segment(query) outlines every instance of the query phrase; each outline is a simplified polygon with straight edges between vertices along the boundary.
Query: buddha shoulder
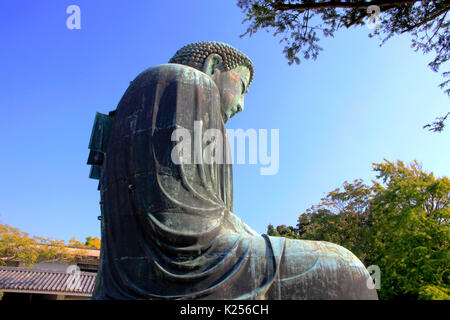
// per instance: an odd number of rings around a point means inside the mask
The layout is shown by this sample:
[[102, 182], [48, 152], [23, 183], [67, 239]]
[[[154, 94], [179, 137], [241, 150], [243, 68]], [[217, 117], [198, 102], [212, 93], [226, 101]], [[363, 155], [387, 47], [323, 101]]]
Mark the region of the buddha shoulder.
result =
[[180, 81], [187, 84], [191, 84], [199, 86], [209, 85], [210, 86], [216, 86], [213, 80], [210, 76], [203, 72], [192, 67], [180, 64], [172, 63], [167, 63], [154, 66], [147, 69], [140, 73], [132, 82], [133, 84], [146, 83], [149, 81], [168, 82], [176, 81]]

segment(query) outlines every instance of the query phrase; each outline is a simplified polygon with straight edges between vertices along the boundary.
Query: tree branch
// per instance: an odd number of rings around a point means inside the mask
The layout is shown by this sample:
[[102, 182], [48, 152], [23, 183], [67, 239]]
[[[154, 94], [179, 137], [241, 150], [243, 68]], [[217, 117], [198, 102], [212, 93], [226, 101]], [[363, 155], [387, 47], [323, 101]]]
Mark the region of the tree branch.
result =
[[287, 10], [303, 10], [314, 9], [337, 8], [345, 8], [362, 9], [367, 8], [372, 5], [376, 5], [380, 7], [391, 6], [397, 6], [403, 4], [413, 3], [423, 0], [377, 0], [369, 2], [364, 1], [356, 2], [350, 2], [334, 1], [332, 0], [327, 2], [313, 3], [290, 4], [286, 4], [277, 2], [270, 4], [274, 10], [286, 11]]
[[437, 118], [438, 121], [433, 122], [432, 124], [428, 124], [422, 127], [425, 128], [423, 129], [428, 128], [429, 131], [437, 132], [441, 132], [444, 128], [444, 123], [447, 119], [447, 118], [450, 114], [450, 112], [449, 112], [443, 117]]
[[356, 24], [363, 20], [367, 15], [363, 13], [361, 13], [361, 15], [359, 17], [352, 21], [348, 24], [345, 25], [346, 28], [348, 28], [354, 25], [355, 24]]
[[427, 46], [431, 41], [434, 37], [435, 37], [442, 25], [443, 21], [444, 21], [446, 16], [448, 12], [445, 12], [445, 14], [439, 22], [432, 37], [430, 37], [427, 43]]
[[450, 5], [439, 10], [435, 10], [435, 13], [430, 16], [419, 23], [416, 24], [402, 31], [401, 33], [404, 33], [416, 28], [436, 18], [442, 14], [447, 12], [450, 8]]
[[[352, 21], [348, 24], [345, 25], [346, 28], [348, 28], [358, 23], [368, 16], [368, 15], [363, 8], [360, 12], [361, 15], [359, 17]], [[388, 5], [380, 7], [380, 12], [384, 12], [391, 9], [395, 7], [395, 5]]]

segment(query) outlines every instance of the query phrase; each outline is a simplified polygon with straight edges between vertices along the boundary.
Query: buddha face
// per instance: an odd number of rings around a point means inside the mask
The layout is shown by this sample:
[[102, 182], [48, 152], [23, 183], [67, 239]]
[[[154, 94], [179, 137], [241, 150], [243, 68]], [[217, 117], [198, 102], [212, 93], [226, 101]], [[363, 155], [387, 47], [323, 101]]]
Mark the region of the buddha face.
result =
[[224, 71], [217, 68], [211, 76], [214, 80], [219, 89], [221, 100], [222, 117], [225, 123], [232, 117], [244, 109], [244, 96], [247, 90], [250, 78], [250, 72], [248, 68], [244, 66], [240, 66], [229, 71]]

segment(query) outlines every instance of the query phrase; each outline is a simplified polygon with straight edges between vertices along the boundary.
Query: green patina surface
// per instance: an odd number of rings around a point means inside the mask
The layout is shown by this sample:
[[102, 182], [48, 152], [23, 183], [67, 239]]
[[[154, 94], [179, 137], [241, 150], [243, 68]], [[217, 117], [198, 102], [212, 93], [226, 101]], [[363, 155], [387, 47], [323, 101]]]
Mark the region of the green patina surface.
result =
[[[209, 45], [204, 43], [190, 45], [188, 49], [179, 51], [169, 63], [147, 69], [133, 80], [121, 100], [113, 117], [97, 114], [90, 144], [91, 154], [88, 163], [101, 170], [91, 175], [100, 179], [100, 189], [102, 201], [102, 240], [100, 268], [94, 294], [94, 299], [377, 299], [376, 291], [368, 288], [369, 273], [358, 259], [349, 251], [332, 243], [296, 240], [259, 235], [233, 213], [232, 164], [206, 163], [202, 157], [199, 163], [174, 163], [171, 155], [177, 141], [172, 140], [173, 131], [181, 128], [187, 132], [216, 130], [225, 136], [222, 153], [228, 153], [225, 123], [234, 115], [243, 110], [243, 98], [253, 77], [253, 68], [243, 54], [237, 54], [231, 46], [219, 46], [220, 50], [210, 51], [218, 46], [215, 41]], [[206, 142], [199, 140], [200, 147], [205, 148]]]

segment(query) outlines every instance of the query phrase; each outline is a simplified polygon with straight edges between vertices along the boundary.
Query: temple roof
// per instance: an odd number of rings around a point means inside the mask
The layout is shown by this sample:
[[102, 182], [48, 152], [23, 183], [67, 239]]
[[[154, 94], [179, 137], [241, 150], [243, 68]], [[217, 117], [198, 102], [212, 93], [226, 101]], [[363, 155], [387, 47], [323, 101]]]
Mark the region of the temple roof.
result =
[[70, 290], [67, 285], [68, 281], [71, 274], [63, 271], [45, 270], [36, 270], [18, 267], [0, 267], [0, 291], [7, 292], [33, 293], [50, 294], [62, 294], [67, 295], [91, 297], [94, 289], [96, 273], [86, 272], [80, 272], [80, 279], [78, 287]]

